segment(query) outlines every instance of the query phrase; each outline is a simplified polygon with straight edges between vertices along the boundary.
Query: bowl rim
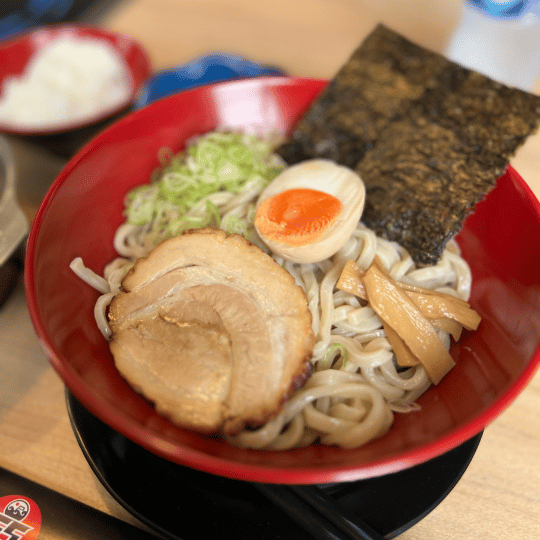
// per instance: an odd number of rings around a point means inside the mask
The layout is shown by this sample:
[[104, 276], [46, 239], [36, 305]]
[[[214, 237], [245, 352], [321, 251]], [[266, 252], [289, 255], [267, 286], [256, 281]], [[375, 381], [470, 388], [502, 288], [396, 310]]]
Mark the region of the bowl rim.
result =
[[[41, 345], [53, 367], [77, 400], [93, 414], [137, 444], [159, 456], [179, 464], [216, 475], [242, 480], [269, 483], [296, 484], [308, 484], [351, 481], [397, 472], [434, 458], [458, 446], [479, 433], [512, 404], [540, 367], [540, 342], [521, 373], [499, 398], [486, 409], [480, 412], [464, 425], [456, 427], [444, 435], [420, 447], [401, 452], [388, 463], [388, 459], [373, 460], [358, 467], [353, 464], [347, 465], [310, 466], [290, 468], [232, 462], [217, 456], [211, 456], [192, 447], [180, 448], [164, 438], [157, 436], [150, 437], [128, 420], [130, 429], [126, 429], [126, 418], [121, 411], [113, 410], [97, 399], [57, 351], [49, 339], [39, 312], [36, 296], [33, 262], [41, 224], [52, 200], [71, 172], [85, 157], [99, 147], [109, 131], [141, 114], [148, 114], [148, 109], [159, 106], [162, 101], [175, 99], [178, 94], [161, 99], [119, 120], [83, 147], [67, 164], [52, 184], [37, 213], [29, 235], [25, 265], [25, 282], [28, 310]], [[184, 91], [179, 94], [198, 92], [211, 92], [213, 88], [234, 85], [284, 84], [289, 85], [310, 82], [323, 85], [329, 82], [324, 79], [282, 76], [220, 82]], [[540, 204], [528, 185], [512, 166], [508, 165], [506, 172], [525, 198], [531, 200], [540, 223]]]
[[[0, 121], [0, 131], [9, 134], [23, 136], [44, 136], [61, 134], [100, 123], [127, 109], [135, 99], [144, 83], [151, 76], [153, 68], [149, 53], [138, 41], [122, 33], [86, 23], [69, 22], [65, 23], [59, 22], [39, 26], [15, 34], [0, 44], [0, 50], [7, 48], [19, 47], [31, 41], [40, 34], [44, 34], [52, 38], [63, 33], [72, 33], [77, 36], [90, 37], [109, 43], [117, 53], [128, 72], [132, 82], [130, 92], [120, 104], [89, 116], [83, 120], [69, 121], [49, 127], [37, 127], [25, 128]], [[136, 54], [143, 74], [143, 79], [137, 83], [133, 76], [133, 69], [126, 57], [128, 50], [132, 54]], [[5, 77], [0, 77], [0, 91], [3, 84]], [[119, 51], [121, 42], [123, 51]], [[24, 73], [24, 69], [18, 76]]]

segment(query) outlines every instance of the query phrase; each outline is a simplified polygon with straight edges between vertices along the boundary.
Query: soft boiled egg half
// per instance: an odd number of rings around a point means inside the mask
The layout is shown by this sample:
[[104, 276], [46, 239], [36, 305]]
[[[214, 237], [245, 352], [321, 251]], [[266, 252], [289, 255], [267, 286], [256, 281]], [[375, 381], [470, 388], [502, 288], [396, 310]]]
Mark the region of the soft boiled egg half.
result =
[[359, 222], [365, 204], [365, 186], [359, 175], [350, 169], [325, 159], [313, 159], [288, 167], [275, 178], [260, 195], [257, 204], [255, 219], [255, 227], [262, 240], [274, 253], [296, 263], [310, 263], [320, 261], [332, 256], [348, 241]]

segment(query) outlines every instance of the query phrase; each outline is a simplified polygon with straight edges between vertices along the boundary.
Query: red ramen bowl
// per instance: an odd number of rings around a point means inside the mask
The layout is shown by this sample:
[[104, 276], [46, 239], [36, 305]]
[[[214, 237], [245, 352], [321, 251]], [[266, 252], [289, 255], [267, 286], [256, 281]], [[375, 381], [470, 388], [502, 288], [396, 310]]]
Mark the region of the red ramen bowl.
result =
[[498, 181], [497, 186], [476, 208], [459, 235], [459, 243], [473, 273], [472, 305], [484, 319], [476, 332], [465, 335], [450, 351], [458, 364], [437, 387], [432, 387], [419, 399], [420, 411], [397, 415], [393, 426], [385, 436], [353, 451], [318, 445], [290, 451], [273, 452], [246, 450], [181, 429], [157, 414], [148, 402], [129, 387], [116, 370], [107, 343], [94, 323], [93, 308], [98, 293], [75, 275], [68, 265], [78, 255], [98, 275], [115, 256], [113, 234], [122, 221], [123, 199], [128, 190], [147, 181], [158, 162], [158, 150], [165, 145], [178, 152], [189, 137], [219, 128], [238, 128], [265, 133], [278, 131], [287, 134], [327, 81], [279, 77], [221, 83], [202, 87], [162, 99], [120, 120], [92, 140], [66, 166], [49, 190], [35, 219], [28, 241], [25, 281], [30, 315], [47, 356], [71, 393], [95, 416], [140, 446], [172, 462], [217, 475], [249, 481], [295, 484], [336, 482], [366, 478], [402, 470], [447, 452], [480, 432], [514, 400], [533, 375], [540, 362], [540, 254], [534, 246], [540, 246], [540, 205], [526, 184], [511, 167]]
[[20, 81], [23, 76], [27, 75], [30, 62], [39, 52], [57, 40], [68, 38], [76, 41], [87, 40], [107, 45], [117, 56], [119, 62], [125, 69], [129, 78], [129, 90], [122, 101], [87, 115], [83, 119], [69, 118], [59, 121], [52, 119], [47, 123], [26, 125], [13, 119], [9, 121], [0, 119], [0, 131], [24, 138], [60, 155], [70, 156], [99, 131], [111, 123], [127, 110], [150, 75], [152, 70], [149, 56], [139, 43], [124, 35], [96, 27], [83, 24], [66, 23], [39, 27], [11, 38], [0, 44], [0, 98], [3, 98], [7, 81], [14, 78]]

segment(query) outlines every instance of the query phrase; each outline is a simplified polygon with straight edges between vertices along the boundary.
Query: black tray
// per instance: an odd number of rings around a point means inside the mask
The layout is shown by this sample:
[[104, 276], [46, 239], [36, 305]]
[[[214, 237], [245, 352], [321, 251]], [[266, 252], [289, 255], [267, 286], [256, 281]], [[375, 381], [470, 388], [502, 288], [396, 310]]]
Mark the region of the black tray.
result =
[[205, 537], [268, 540], [287, 539], [329, 539], [350, 538], [327, 526], [316, 512], [307, 512], [294, 504], [295, 494], [304, 489], [343, 511], [343, 515], [366, 524], [386, 539], [394, 538], [418, 522], [442, 502], [459, 480], [476, 452], [482, 433], [443, 455], [428, 462], [400, 472], [366, 480], [315, 486], [286, 486], [251, 483], [223, 478], [194, 470], [172, 463], [149, 452], [112, 429], [89, 412], [67, 391], [67, 408], [77, 440], [90, 466], [101, 483], [122, 506], [141, 521], [166, 538], [187, 540]]

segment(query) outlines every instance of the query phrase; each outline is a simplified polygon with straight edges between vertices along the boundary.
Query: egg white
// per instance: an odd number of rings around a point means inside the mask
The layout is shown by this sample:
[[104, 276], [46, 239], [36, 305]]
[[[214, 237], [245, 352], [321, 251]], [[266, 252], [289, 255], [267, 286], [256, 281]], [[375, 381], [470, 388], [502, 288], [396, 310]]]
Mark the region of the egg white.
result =
[[302, 246], [291, 246], [274, 240], [263, 235], [256, 225], [257, 232], [263, 241], [274, 253], [296, 263], [311, 263], [320, 261], [332, 256], [348, 241], [359, 222], [364, 208], [365, 200], [365, 186], [359, 175], [349, 168], [326, 159], [311, 159], [287, 168], [274, 179], [261, 194], [257, 202], [257, 209], [266, 200], [282, 192], [293, 189], [314, 189], [334, 196], [342, 203], [343, 207], [341, 212], [334, 223], [317, 240]]

